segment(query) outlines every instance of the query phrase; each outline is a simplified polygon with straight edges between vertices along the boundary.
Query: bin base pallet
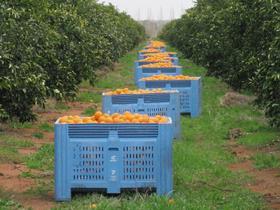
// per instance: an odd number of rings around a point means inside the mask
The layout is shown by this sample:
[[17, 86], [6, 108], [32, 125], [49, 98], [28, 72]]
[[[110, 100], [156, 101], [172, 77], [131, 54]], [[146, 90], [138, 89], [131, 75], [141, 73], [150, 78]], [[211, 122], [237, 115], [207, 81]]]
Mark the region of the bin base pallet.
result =
[[140, 187], [142, 188], [122, 188], [116, 193], [117, 192], [110, 193], [107, 189], [103, 188], [72, 188], [66, 191], [63, 198], [62, 197], [56, 200], [56, 201], [60, 202], [67, 201], [71, 201], [73, 195], [80, 194], [96, 193], [110, 195], [118, 195], [122, 193], [126, 193], [130, 192], [141, 193], [149, 194], [156, 193], [156, 194], [162, 196], [172, 196], [173, 192], [172, 191], [167, 194], [162, 194], [160, 189], [156, 188], [146, 188]]

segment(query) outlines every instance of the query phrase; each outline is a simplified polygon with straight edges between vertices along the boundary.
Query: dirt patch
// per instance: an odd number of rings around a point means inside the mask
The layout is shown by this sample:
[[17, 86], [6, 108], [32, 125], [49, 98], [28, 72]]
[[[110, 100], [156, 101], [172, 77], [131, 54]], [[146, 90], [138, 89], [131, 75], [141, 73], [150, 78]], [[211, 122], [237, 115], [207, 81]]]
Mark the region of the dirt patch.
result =
[[54, 202], [52, 197], [37, 198], [26, 196], [22, 197], [16, 199], [27, 209], [30, 208], [33, 210], [47, 210], [52, 208], [55, 207], [56, 203]]
[[254, 192], [260, 193], [264, 198], [267, 202], [269, 207], [273, 209], [280, 209], [280, 169], [269, 169], [259, 170], [254, 168], [251, 160], [250, 159], [258, 150], [249, 149], [241, 145], [238, 145], [235, 140], [231, 140], [229, 143], [232, 153], [242, 161], [240, 162], [229, 165], [229, 169], [233, 171], [243, 171], [249, 174], [254, 180], [254, 182], [247, 184], [246, 187]]
[[227, 92], [224, 97], [221, 98], [220, 103], [223, 106], [229, 106], [242, 105], [246, 105], [252, 103], [254, 101], [255, 97], [243, 95], [236, 92]]
[[[56, 205], [54, 201], [54, 197], [53, 192], [50, 192], [46, 195], [42, 196], [35, 194], [35, 191], [33, 195], [32, 189], [36, 189], [41, 181], [52, 180], [53, 172], [45, 172], [33, 170], [28, 169], [26, 166], [19, 164], [10, 164], [6, 163], [4, 164], [0, 164], [0, 186], [3, 191], [11, 194], [11, 199], [15, 200], [22, 204], [26, 209], [31, 208], [35, 210], [45, 210], [50, 209]], [[32, 128], [13, 128], [7, 124], [1, 126], [2, 131], [6, 135], [13, 136], [20, 139], [26, 139], [34, 142], [34, 146], [26, 148], [22, 148], [18, 150], [19, 154], [26, 156], [36, 153], [36, 152], [40, 146], [47, 143], [54, 142], [54, 132], [46, 132], [39, 129], [38, 126], [42, 123], [46, 123], [53, 124], [57, 119], [63, 115], [80, 115], [87, 108], [93, 106], [93, 103], [70, 102], [64, 103], [72, 109], [59, 111], [55, 110], [55, 104], [53, 101], [49, 101], [50, 108], [45, 110], [35, 107], [35, 111], [38, 115], [38, 121], [32, 124]], [[34, 137], [34, 133], [43, 133], [43, 138], [39, 139]], [[25, 177], [27, 178], [21, 176], [23, 172], [27, 172], [33, 177]], [[31, 194], [28, 193], [31, 191]]]
[[33, 195], [29, 195], [24, 193], [34, 187], [36, 189], [36, 179], [26, 178], [21, 177], [22, 172], [29, 172], [32, 174], [39, 176], [43, 176], [42, 172], [28, 169], [26, 166], [18, 164], [0, 164], [0, 183], [1, 189], [5, 191], [10, 194], [11, 198], [16, 200], [26, 208], [31, 208], [34, 210], [45, 210], [50, 209], [56, 205], [53, 199], [53, 194], [51, 191], [47, 196], [41, 197], [37, 197]]
[[26, 156], [31, 155], [37, 152], [37, 148], [33, 147], [31, 148], [26, 148], [18, 149], [18, 152], [22, 155]]
[[0, 186], [5, 190], [18, 193], [24, 192], [30, 188], [31, 187], [35, 185], [35, 184], [34, 180], [21, 177], [20, 176], [21, 173], [26, 171], [30, 171], [23, 165], [17, 164], [0, 164]]

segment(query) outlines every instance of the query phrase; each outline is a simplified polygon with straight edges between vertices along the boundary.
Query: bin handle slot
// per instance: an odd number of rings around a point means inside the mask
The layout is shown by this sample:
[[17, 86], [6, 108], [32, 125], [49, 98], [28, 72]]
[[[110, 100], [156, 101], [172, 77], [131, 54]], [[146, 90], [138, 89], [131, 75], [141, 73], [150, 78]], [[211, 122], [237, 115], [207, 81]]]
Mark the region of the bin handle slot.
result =
[[119, 151], [119, 148], [110, 148], [107, 150], [112, 151]]

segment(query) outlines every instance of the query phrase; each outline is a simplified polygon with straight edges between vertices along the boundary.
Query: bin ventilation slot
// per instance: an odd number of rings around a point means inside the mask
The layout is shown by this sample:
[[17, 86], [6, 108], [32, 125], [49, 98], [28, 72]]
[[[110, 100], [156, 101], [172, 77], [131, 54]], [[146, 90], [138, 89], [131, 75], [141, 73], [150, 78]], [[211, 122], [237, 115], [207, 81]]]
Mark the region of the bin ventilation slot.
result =
[[165, 68], [160, 71], [163, 73], [176, 73], [176, 68]]
[[180, 105], [181, 109], [186, 110], [189, 112], [191, 107], [190, 106], [190, 96], [188, 92], [189, 91], [180, 91]]
[[105, 162], [105, 154], [104, 147], [100, 146], [92, 146], [85, 144], [78, 144], [73, 147], [73, 159], [74, 163], [73, 170], [73, 180], [75, 181], [79, 181], [84, 182], [90, 180], [96, 181], [100, 181], [104, 180], [105, 176], [105, 168], [104, 170]]
[[123, 125], [125, 126], [117, 125], [113, 125], [110, 124], [106, 125], [101, 125], [103, 126], [97, 125], [87, 125], [89, 126], [82, 125], [84, 126], [76, 125], [69, 125], [69, 138], [108, 138], [109, 136], [109, 131], [110, 131], [114, 130], [119, 132], [118, 133], [119, 138], [156, 138], [158, 135], [158, 125]]
[[155, 175], [156, 171], [155, 156], [155, 147], [151, 145], [150, 146], [146, 145], [145, 146], [141, 145], [138, 145], [134, 146], [124, 146], [123, 149], [123, 180], [132, 181], [130, 180], [137, 181], [154, 181], [156, 176]]
[[112, 104], [118, 104], [122, 105], [123, 104], [137, 104], [139, 99], [144, 98], [144, 102], [147, 103], [154, 103], [169, 102], [170, 100], [170, 95], [169, 93], [167, 94], [144, 94], [146, 95], [141, 94], [129, 95], [116, 96], [112, 96]]
[[112, 96], [112, 104], [137, 104], [139, 96], [135, 95], [123, 95], [119, 96]]
[[166, 84], [166, 82], [164, 81], [146, 81], [146, 88], [165, 88]]
[[143, 68], [142, 72], [144, 73], [153, 74], [151, 73], [156, 73], [159, 71], [155, 68]]
[[144, 102], [147, 103], [157, 103], [170, 102], [170, 94], [153, 94], [149, 95], [145, 95], [144, 98]]
[[147, 108], [147, 112], [149, 116], [154, 116], [159, 115], [168, 116], [168, 107], [162, 107], [158, 108], [154, 107], [155, 108]]
[[188, 81], [185, 80], [183, 81], [172, 81], [170, 82], [171, 86], [172, 87], [177, 88], [175, 87], [180, 87], [184, 88], [187, 87], [191, 87], [191, 81], [187, 80]]

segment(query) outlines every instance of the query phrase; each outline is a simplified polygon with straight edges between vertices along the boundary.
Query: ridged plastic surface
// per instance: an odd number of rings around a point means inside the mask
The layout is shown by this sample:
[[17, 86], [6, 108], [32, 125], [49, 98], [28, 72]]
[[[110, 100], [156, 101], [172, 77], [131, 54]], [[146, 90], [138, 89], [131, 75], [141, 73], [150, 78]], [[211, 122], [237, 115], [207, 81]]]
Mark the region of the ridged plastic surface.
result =
[[171, 193], [173, 189], [172, 172], [172, 123], [166, 124], [94, 124], [68, 125], [55, 123], [55, 199], [58, 201], [64, 201], [71, 200], [71, 191], [77, 189], [87, 189], [93, 191], [97, 189], [104, 189], [109, 193], [120, 193], [121, 189], [134, 188], [155, 188], [158, 195], [167, 195]]
[[171, 93], [146, 94], [121, 95], [117, 95], [111, 96], [107, 95], [103, 95], [102, 107], [104, 112], [112, 114], [115, 113], [123, 113], [127, 111], [134, 113], [146, 114], [150, 116], [161, 115], [167, 116], [172, 118], [174, 138], [179, 139], [181, 134], [180, 117], [180, 103], [179, 92], [176, 91]]
[[200, 115], [201, 111], [201, 78], [197, 79], [199, 80], [175, 80], [153, 81], [138, 81], [137, 86], [142, 89], [155, 89], [160, 88], [170, 90], [178, 90], [180, 94], [180, 112], [183, 113], [190, 113], [192, 117], [196, 117]]
[[134, 78], [136, 86], [138, 82], [138, 81], [143, 78], [153, 76], [153, 75], [164, 74], [173, 76], [182, 74], [182, 67], [163, 68], [162, 68], [147, 68], [137, 67], [134, 72]]

